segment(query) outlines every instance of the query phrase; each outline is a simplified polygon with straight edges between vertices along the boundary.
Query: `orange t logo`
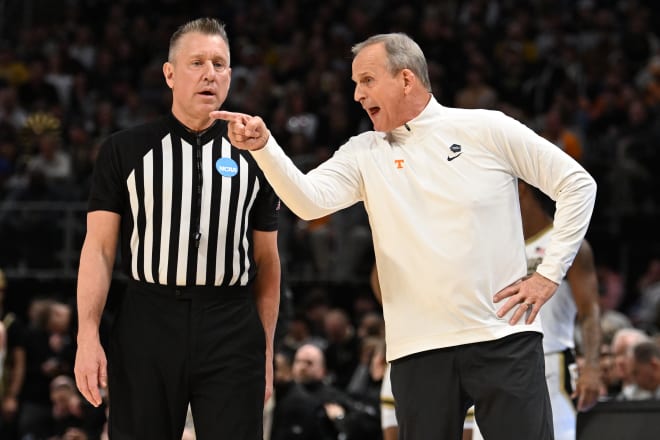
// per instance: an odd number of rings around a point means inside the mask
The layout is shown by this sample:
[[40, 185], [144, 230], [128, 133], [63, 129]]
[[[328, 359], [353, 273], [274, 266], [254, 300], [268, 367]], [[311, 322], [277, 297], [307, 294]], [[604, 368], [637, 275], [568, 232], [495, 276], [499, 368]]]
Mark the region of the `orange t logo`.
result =
[[397, 169], [402, 169], [403, 167], [404, 160], [402, 159], [397, 159], [395, 160], [394, 160]]

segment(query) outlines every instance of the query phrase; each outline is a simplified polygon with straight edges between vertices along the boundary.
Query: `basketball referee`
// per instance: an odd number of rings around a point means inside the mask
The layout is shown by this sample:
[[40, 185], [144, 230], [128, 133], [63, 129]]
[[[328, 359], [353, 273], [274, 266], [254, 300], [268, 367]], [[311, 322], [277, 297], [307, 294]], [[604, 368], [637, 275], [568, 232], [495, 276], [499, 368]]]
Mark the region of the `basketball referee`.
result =
[[[279, 302], [280, 266], [276, 241], [279, 201], [249, 153], [234, 148], [227, 139], [227, 123], [209, 119], [209, 112], [222, 106], [229, 89], [231, 72], [228, 39], [223, 25], [214, 19], [202, 18], [182, 25], [171, 37], [168, 60], [162, 68], [173, 99], [171, 113], [157, 120], [111, 135], [103, 144], [95, 169], [89, 204], [86, 235], [81, 254], [77, 293], [79, 320], [78, 345], [75, 369], [76, 382], [84, 397], [97, 407], [102, 401], [102, 388], [109, 387], [109, 435], [112, 440], [181, 440], [188, 404], [192, 409], [197, 439], [262, 439], [262, 414], [264, 401], [271, 394], [273, 337]], [[123, 269], [130, 279], [113, 324], [107, 361], [99, 339], [99, 323], [107, 298], [118, 239], [121, 250]]]

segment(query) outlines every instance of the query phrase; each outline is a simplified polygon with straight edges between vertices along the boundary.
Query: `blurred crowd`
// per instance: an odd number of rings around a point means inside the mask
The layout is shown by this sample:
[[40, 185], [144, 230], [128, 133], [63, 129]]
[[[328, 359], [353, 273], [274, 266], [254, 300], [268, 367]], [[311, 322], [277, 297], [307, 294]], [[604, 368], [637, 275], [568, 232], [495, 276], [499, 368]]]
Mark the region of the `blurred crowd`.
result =
[[[109, 134], [170, 111], [170, 96], [161, 73], [172, 31], [189, 18], [208, 15], [225, 21], [230, 39], [232, 83], [225, 109], [261, 115], [275, 136], [302, 169], [311, 169], [352, 135], [371, 128], [368, 118], [352, 98], [350, 46], [374, 33], [402, 31], [415, 38], [427, 56], [433, 93], [446, 106], [498, 109], [521, 120], [581, 162], [599, 183], [598, 199], [588, 235], [598, 266], [605, 341], [603, 348], [604, 396], [626, 398], [649, 395], [629, 388], [630, 383], [648, 391], [659, 385], [657, 335], [660, 330], [660, 159], [657, 149], [660, 133], [660, 13], [652, 0], [474, 0], [454, 1], [324, 0], [199, 1], [192, 5], [172, 0], [70, 0], [17, 2], [0, 1], [0, 267], [55, 267], [63, 240], [49, 211], [10, 211], [2, 208], [28, 202], [80, 203], [86, 200], [90, 177], [100, 141]], [[368, 221], [360, 205], [317, 221], [302, 221], [283, 208], [279, 238], [284, 272], [282, 321], [278, 329], [279, 350], [276, 359], [276, 394], [291, 396], [289, 405], [277, 404], [268, 411], [274, 434], [294, 412], [293, 420], [321, 420], [327, 431], [314, 438], [379, 438], [377, 391], [383, 363], [382, 316], [367, 284], [373, 260]], [[105, 411], [88, 406], [79, 396], [71, 379], [75, 338], [74, 291], [43, 297], [31, 292], [26, 310], [3, 310], [0, 303], [0, 369], [4, 364], [0, 439], [94, 439], [102, 436]], [[637, 329], [633, 343], [614, 334], [623, 327]], [[639, 377], [647, 364], [656, 382]], [[11, 282], [3, 279], [2, 294], [12, 295]], [[333, 403], [319, 408], [305, 400]]]

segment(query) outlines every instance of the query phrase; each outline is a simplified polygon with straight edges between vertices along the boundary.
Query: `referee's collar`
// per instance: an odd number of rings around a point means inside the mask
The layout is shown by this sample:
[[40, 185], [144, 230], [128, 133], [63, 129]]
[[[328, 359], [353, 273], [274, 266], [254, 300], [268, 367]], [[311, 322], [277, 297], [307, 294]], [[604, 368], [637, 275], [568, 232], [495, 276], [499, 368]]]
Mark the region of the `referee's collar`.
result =
[[219, 135], [226, 131], [227, 121], [217, 120], [210, 126], [206, 129], [201, 131], [195, 131], [190, 129], [183, 124], [170, 112], [168, 119], [168, 122], [173, 132], [192, 145], [196, 145], [199, 139], [201, 145], [204, 145]]

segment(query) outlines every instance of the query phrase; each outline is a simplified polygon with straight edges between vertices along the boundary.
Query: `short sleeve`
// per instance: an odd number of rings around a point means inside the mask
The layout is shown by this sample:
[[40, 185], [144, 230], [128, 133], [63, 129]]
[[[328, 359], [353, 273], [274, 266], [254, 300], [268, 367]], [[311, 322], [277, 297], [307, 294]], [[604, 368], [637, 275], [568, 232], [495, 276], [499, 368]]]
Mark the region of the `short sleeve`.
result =
[[260, 172], [259, 179], [259, 189], [252, 211], [252, 221], [253, 229], [264, 231], [274, 231], [278, 229], [278, 225], [280, 206], [280, 200], [273, 189], [262, 174]]
[[118, 149], [113, 141], [112, 136], [103, 142], [97, 159], [94, 168], [90, 193], [88, 204], [88, 211], [105, 210], [121, 214], [125, 206], [124, 200], [125, 194], [124, 188], [125, 186], [122, 181], [121, 162], [119, 155]]

